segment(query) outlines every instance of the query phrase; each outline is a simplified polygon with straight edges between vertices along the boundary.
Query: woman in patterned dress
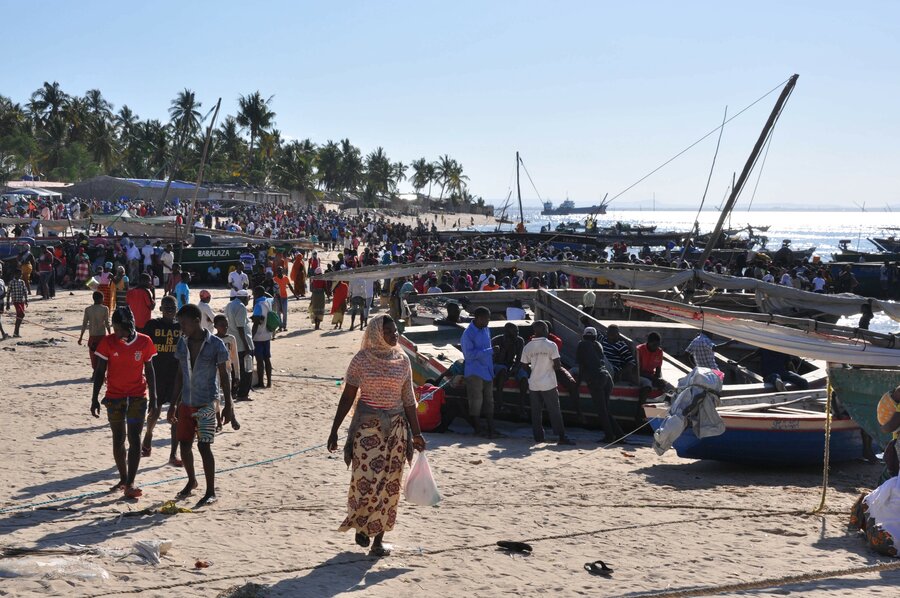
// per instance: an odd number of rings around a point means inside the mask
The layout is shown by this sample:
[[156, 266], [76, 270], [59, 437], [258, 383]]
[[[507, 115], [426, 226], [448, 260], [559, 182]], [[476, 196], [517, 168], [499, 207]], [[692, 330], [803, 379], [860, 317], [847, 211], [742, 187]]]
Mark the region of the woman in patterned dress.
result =
[[394, 528], [400, 494], [404, 462], [411, 461], [413, 449], [423, 451], [426, 444], [419, 427], [409, 359], [398, 346], [399, 337], [395, 322], [388, 315], [380, 315], [370, 320], [363, 337], [361, 349], [352, 359], [347, 371], [344, 387], [327, 445], [330, 452], [338, 449], [338, 429], [351, 408], [355, 407], [344, 450], [344, 462], [353, 469], [348, 497], [348, 514], [338, 531], [356, 530], [355, 542], [363, 547], [371, 546], [370, 555], [387, 556], [391, 548], [383, 543], [383, 535]]

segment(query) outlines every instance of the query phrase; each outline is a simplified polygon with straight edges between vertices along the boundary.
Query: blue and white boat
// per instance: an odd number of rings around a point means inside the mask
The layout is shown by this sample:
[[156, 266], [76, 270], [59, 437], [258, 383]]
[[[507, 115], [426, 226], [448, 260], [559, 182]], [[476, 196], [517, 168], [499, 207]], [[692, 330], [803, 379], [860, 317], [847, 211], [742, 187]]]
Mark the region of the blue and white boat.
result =
[[[698, 439], [689, 426], [674, 443], [673, 447], [679, 457], [691, 459], [704, 459], [760, 466], [797, 466], [822, 465], [824, 456], [826, 420], [825, 405], [825, 389], [817, 391], [797, 391], [759, 395], [730, 397], [722, 399], [723, 405], [716, 410], [725, 424], [726, 430], [722, 435]], [[855, 460], [862, 457], [862, 438], [859, 425], [844, 413], [832, 416], [830, 442], [830, 462], [834, 463]], [[644, 404], [644, 412], [655, 432], [660, 426], [668, 413], [668, 405], [664, 403]]]

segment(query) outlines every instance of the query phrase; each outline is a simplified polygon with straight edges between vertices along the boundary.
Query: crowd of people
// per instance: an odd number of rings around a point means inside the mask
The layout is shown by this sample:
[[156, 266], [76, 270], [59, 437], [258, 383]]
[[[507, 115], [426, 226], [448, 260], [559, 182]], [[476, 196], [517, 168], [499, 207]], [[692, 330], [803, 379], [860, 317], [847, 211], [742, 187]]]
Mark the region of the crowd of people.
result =
[[[339, 428], [352, 409], [353, 414], [343, 458], [352, 469], [347, 516], [340, 529], [355, 531], [355, 541], [380, 557], [391, 552], [383, 537], [395, 524], [403, 468], [426, 443], [420, 426], [409, 360], [398, 346], [397, 323], [409, 316], [409, 296], [465, 291], [516, 289], [584, 289], [584, 308], [592, 310], [591, 289], [608, 285], [602, 278], [572, 276], [560, 271], [529, 273], [514, 267], [434, 270], [414, 276], [332, 282], [316, 277], [327, 272], [371, 266], [480, 259], [538, 261], [616, 261], [686, 267], [665, 254], [634, 254], [620, 245], [611, 253], [588, 247], [564, 248], [501, 236], [447, 238], [436, 234], [436, 221], [406, 225], [372, 214], [348, 215], [318, 207], [249, 206], [220, 212], [208, 207], [198, 209], [196, 226], [257, 234], [260, 242], [248, 245], [228, 272], [213, 262], [204, 273], [187, 271], [177, 262], [175, 245], [125, 235], [95, 239], [84, 234], [15, 256], [0, 292], [7, 306], [15, 306], [17, 336], [31, 296], [52, 299], [58, 288], [94, 287], [90, 304], [85, 309], [79, 345], [87, 338], [93, 382], [91, 413], [98, 418], [103, 406], [112, 431], [113, 457], [120, 478], [113, 488], [131, 499], [143, 495], [136, 479], [141, 459], [152, 458], [153, 436], [165, 405], [171, 428], [167, 463], [184, 469], [188, 481], [177, 497], [186, 498], [199, 487], [192, 450], [196, 440], [207, 483], [201, 505], [216, 501], [214, 439], [224, 423], [239, 428], [233, 404], [272, 387], [272, 340], [288, 329], [290, 307], [305, 297], [311, 327], [320, 329], [329, 310], [332, 328], [342, 331], [346, 312], [351, 315], [349, 330], [364, 330], [361, 348], [349, 365], [327, 447], [337, 451]], [[489, 310], [450, 302], [445, 322], [458, 325], [462, 309], [468, 309], [472, 320], [459, 336], [463, 359], [444, 374], [464, 380], [465, 398], [447, 402], [434, 429], [445, 431], [455, 417], [463, 417], [476, 433], [497, 439], [494, 398], [512, 379], [531, 422], [534, 442], [545, 442], [543, 415], [546, 410], [556, 443], [572, 446], [560, 411], [560, 388], [577, 398], [582, 382], [587, 387], [607, 443], [628, 442], [608, 406], [614, 384], [629, 383], [638, 387], [640, 400], [669, 389], [662, 376], [663, 353], [657, 332], [633, 347], [612, 324], [602, 333], [585, 321], [572, 363], [562, 363], [562, 342], [549, 322], [533, 321], [526, 341], [515, 322], [507, 322], [501, 334], [492, 337], [488, 330]], [[733, 267], [714, 262], [703, 265], [709, 270], [749, 276], [798, 287], [822, 292], [847, 288], [853, 280], [824, 281], [827, 274], [804, 262], [778, 267], [760, 261]], [[777, 389], [804, 383], [783, 354], [761, 355], [767, 382]], [[698, 366], [715, 366], [715, 345], [702, 333], [685, 349]], [[204, 287], [194, 298], [192, 282], [199, 277], [226, 287], [231, 299], [220, 314], [211, 307], [212, 291]], [[154, 213], [144, 205], [78, 205], [78, 217], [92, 210], [128, 209], [147, 216]], [[313, 241], [325, 250], [289, 250], [277, 240], [301, 238]], [[66, 208], [43, 206], [51, 219], [66, 214]], [[521, 305], [510, 305], [509, 321], [525, 316]], [[370, 317], [378, 299], [387, 304], [388, 313]], [[429, 387], [440, 388], [440, 378]]]

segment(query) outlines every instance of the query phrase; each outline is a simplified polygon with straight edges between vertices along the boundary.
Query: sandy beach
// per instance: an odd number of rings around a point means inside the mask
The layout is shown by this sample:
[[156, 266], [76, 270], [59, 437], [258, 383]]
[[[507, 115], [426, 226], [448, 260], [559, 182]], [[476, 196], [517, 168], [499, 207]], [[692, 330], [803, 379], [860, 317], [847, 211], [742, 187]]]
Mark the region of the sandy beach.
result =
[[[693, 589], [697, 595], [737, 591], [733, 584], [755, 584], [752, 595], [895, 596], [900, 577], [896, 562], [870, 552], [862, 540], [846, 531], [849, 509], [861, 490], [872, 487], [880, 468], [860, 463], [832, 468], [825, 515], [803, 515], [818, 505], [823, 472], [817, 469], [762, 470], [680, 459], [672, 452], [658, 458], [648, 446], [602, 449], [597, 431], [571, 430], [578, 446], [531, 445], [530, 428], [501, 424], [508, 437], [493, 442], [470, 435], [461, 421], [452, 427], [459, 433], [427, 434], [429, 459], [444, 499], [437, 507], [417, 507], [402, 501], [396, 529], [385, 538], [396, 547], [393, 556], [378, 560], [354, 545], [352, 535], [335, 532], [345, 513], [349, 473], [341, 458], [323, 448], [341, 389], [338, 383], [360, 340], [360, 331], [331, 331], [328, 317], [322, 331], [313, 331], [306, 313], [307, 300], [290, 300], [290, 330], [273, 341], [274, 386], [237, 405], [242, 430], [225, 429], [215, 440], [219, 502], [192, 513], [166, 515], [152, 512], [181, 489], [183, 470], [167, 466], [168, 424], [161, 423], [152, 456], [142, 460], [138, 478], [145, 495], [136, 503], [103, 492], [115, 479], [106, 419], [91, 418], [88, 353], [75, 343], [89, 291], [60, 292], [55, 300], [32, 302], [21, 338], [0, 343], [2, 386], [0, 441], [4, 461], [0, 481], [2, 547], [50, 549], [66, 544], [125, 549], [138, 539], [171, 540], [172, 546], [158, 567], [96, 554], [79, 558], [107, 571], [110, 579], [80, 579], [68, 574], [3, 579], [0, 596], [104, 596], [135, 592], [148, 596], [209, 596], [250, 583], [265, 585], [264, 596], [331, 596], [363, 591], [365, 596], [540, 596], [635, 596]], [[510, 555], [494, 546], [497, 540], [523, 540], [535, 548], [531, 556]], [[609, 578], [590, 575], [582, 565], [601, 558], [615, 570]], [[836, 572], [891, 562], [895, 569], [836, 576]], [[212, 307], [218, 311], [227, 303], [227, 291], [213, 289]], [[823, 579], [785, 584], [783, 579], [808, 573]], [[46, 562], [60, 555], [38, 554], [24, 557]], [[209, 560], [209, 568], [195, 569], [197, 560]]]

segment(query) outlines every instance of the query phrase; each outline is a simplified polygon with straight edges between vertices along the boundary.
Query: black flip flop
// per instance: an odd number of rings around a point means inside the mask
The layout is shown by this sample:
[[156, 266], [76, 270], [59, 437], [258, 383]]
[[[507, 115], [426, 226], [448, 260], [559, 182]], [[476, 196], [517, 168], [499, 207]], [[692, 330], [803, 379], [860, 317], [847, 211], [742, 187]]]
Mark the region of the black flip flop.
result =
[[523, 554], [529, 554], [533, 551], [532, 546], [526, 543], [514, 541], [498, 541], [496, 543], [499, 547], [512, 552]]
[[613, 571], [606, 563], [601, 560], [587, 563], [584, 564], [584, 569], [593, 575], [597, 575], [605, 577], [610, 577]]

